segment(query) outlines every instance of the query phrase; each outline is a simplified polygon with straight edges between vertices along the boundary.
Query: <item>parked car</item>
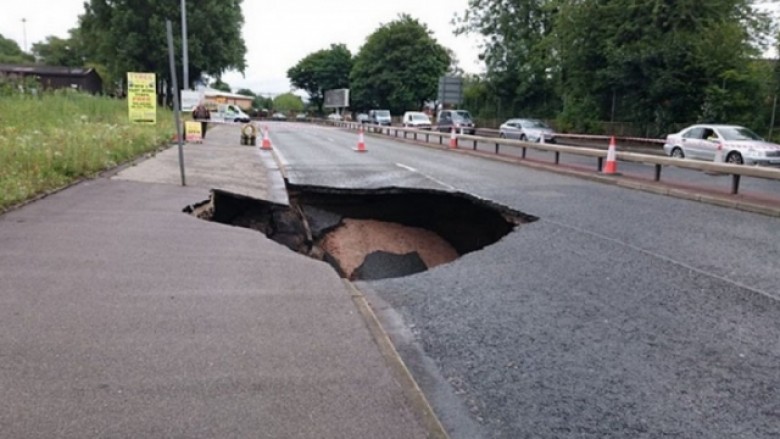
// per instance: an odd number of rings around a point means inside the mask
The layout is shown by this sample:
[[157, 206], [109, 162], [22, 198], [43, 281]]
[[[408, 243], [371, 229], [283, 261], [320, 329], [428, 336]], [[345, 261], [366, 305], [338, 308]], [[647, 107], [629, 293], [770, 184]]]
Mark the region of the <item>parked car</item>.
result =
[[432, 126], [431, 120], [426, 113], [414, 111], [404, 113], [402, 121], [404, 127], [416, 128], [421, 129], [430, 129]]
[[342, 121], [343, 119], [341, 115], [337, 113], [332, 113], [327, 116], [328, 121], [329, 120], [334, 121]]
[[535, 119], [527, 119], [520, 118], [516, 119], [509, 119], [500, 126], [499, 131], [500, 138], [515, 139], [523, 141], [541, 142], [543, 138], [545, 143], [555, 143], [555, 134], [554, 130], [542, 121]]
[[379, 125], [384, 125], [389, 126], [392, 124], [392, 120], [391, 115], [389, 110], [370, 110], [368, 114], [369, 118], [368, 123]]
[[677, 133], [668, 135], [663, 148], [666, 154], [672, 157], [714, 161], [719, 145], [722, 145], [722, 156], [726, 163], [758, 165], [769, 165], [780, 166], [780, 145], [768, 142], [749, 129], [741, 126], [733, 125], [705, 124], [698, 124], [686, 128]]
[[469, 112], [465, 110], [441, 110], [437, 116], [436, 127], [438, 131], [449, 132], [453, 127], [460, 133], [474, 135], [476, 132], [476, 127]]
[[306, 113], [298, 113], [296, 116], [296, 120], [306, 120], [307, 118], [307, 117]]
[[272, 119], [275, 120], [282, 121], [286, 120], [286, 115], [280, 112], [277, 112], [272, 115]]
[[360, 123], [368, 123], [370, 119], [368, 114], [364, 113], [358, 113], [356, 117], [356, 121]]

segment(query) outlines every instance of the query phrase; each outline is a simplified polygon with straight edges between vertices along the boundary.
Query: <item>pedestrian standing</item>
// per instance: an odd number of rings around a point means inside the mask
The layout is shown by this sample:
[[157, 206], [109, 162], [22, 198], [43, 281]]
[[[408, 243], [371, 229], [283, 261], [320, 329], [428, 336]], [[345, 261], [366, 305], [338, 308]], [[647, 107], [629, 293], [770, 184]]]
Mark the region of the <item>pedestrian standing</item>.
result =
[[201, 135], [204, 140], [206, 136], [207, 126], [207, 121], [210, 120], [210, 112], [203, 102], [200, 102], [193, 111], [192, 116], [195, 121], [200, 121], [201, 125]]

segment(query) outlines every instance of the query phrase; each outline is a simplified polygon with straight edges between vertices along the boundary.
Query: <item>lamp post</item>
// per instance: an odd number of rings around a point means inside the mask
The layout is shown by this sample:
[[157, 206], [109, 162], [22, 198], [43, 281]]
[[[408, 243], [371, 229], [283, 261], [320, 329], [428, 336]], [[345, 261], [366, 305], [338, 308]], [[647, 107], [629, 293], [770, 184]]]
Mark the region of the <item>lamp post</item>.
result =
[[187, 33], [186, 2], [186, 0], [181, 0], [181, 9], [182, 31], [182, 54], [183, 76], [183, 80], [182, 89], [188, 91], [189, 87], [188, 50]]
[[21, 20], [23, 29], [23, 41], [24, 51], [27, 52], [27, 46], [26, 27], [26, 18], [22, 18]]

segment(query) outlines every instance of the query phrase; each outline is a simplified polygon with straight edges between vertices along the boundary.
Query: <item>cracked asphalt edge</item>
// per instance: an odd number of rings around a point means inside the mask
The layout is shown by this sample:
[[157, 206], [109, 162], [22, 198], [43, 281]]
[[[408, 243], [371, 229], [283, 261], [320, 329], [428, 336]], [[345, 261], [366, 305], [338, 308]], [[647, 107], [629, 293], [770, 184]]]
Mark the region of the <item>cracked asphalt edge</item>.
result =
[[405, 397], [421, 420], [429, 438], [449, 439], [449, 436], [434, 411], [432, 407], [401, 357], [368, 301], [361, 291], [347, 279], [342, 279], [348, 291], [353, 302], [362, 316], [383, 357], [395, 376], [401, 387]]

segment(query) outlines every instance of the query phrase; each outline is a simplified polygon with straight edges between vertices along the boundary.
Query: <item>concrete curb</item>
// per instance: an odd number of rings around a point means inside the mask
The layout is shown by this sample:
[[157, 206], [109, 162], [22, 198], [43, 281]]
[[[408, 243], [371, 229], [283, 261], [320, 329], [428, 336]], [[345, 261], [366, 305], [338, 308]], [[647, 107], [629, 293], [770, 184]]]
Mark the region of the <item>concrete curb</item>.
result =
[[355, 305], [362, 316], [383, 357], [398, 381], [407, 400], [415, 412], [419, 415], [428, 438], [443, 439], [450, 439], [447, 433], [424, 394], [399, 354], [385, 330], [362, 292], [349, 281], [345, 279], [343, 281]]
[[682, 189], [663, 183], [651, 183], [632, 179], [602, 175], [592, 172], [580, 171], [573, 169], [527, 161], [517, 158], [504, 156], [462, 148], [452, 149], [436, 144], [431, 144], [401, 137], [388, 137], [384, 135], [372, 133], [365, 133], [373, 137], [388, 139], [414, 145], [475, 156], [491, 160], [514, 164], [564, 175], [577, 177], [596, 182], [615, 185], [626, 188], [693, 201], [774, 217], [780, 217], [780, 206], [775, 207], [770, 205], [751, 202], [729, 197], [696, 192], [691, 190]]

